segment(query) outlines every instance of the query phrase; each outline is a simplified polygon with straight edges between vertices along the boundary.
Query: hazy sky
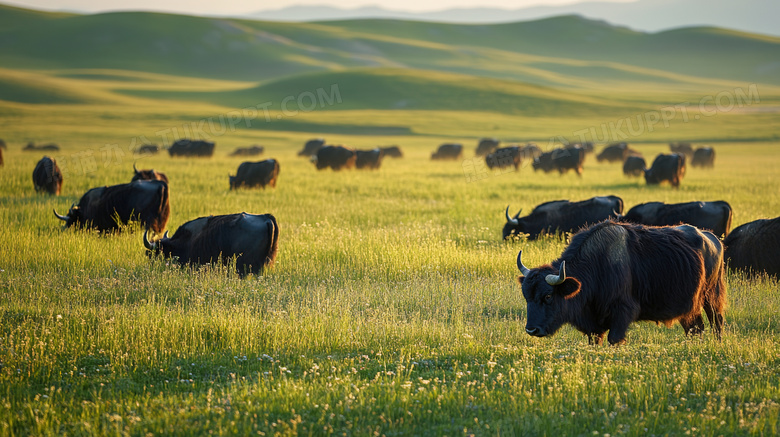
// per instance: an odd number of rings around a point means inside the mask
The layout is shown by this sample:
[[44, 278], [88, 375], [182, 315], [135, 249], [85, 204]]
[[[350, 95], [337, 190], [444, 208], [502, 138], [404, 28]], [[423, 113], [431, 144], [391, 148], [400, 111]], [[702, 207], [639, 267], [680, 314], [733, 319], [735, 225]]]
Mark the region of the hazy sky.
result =
[[[3, 3], [34, 9], [79, 11], [84, 12], [97, 12], [123, 10], [159, 11], [192, 14], [225, 15], [247, 13], [262, 10], [278, 9], [299, 4], [328, 5], [349, 8], [364, 6], [380, 6], [387, 9], [413, 11], [430, 11], [461, 7], [498, 7], [510, 9], [539, 5], [555, 5], [577, 3], [584, 0], [404, 0], [312, 0], [308, 1], [294, 0], [276, 0], [272, 2], [252, 0], [215, 1], [211, 0], [0, 0]], [[609, 1], [632, 1], [630, 0], [605, 0]]]

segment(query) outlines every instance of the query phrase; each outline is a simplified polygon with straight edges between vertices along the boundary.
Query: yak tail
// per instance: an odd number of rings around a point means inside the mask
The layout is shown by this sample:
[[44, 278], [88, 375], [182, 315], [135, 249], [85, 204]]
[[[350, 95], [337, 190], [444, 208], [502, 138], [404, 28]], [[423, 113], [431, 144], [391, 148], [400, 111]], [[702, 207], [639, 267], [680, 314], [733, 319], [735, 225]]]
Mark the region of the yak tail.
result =
[[157, 210], [158, 215], [152, 228], [158, 235], [161, 235], [165, 229], [170, 216], [169, 195], [169, 188], [167, 183], [163, 181], [160, 181], [161, 185], [157, 193], [160, 200]]
[[729, 206], [728, 209], [728, 214], [727, 218], [725, 222], [724, 233], [722, 237], [718, 236], [724, 239], [727, 237], [730, 231], [732, 223], [732, 210]]
[[275, 188], [277, 179], [280, 172], [280, 165], [278, 161], [274, 160], [274, 165], [273, 176], [271, 180], [271, 185], [274, 189]]
[[266, 256], [264, 265], [269, 267], [273, 266], [276, 256], [277, 256], [278, 246], [279, 228], [276, 219], [272, 214], [267, 214], [270, 220], [269, 233], [268, 237], [270, 241], [268, 254]]

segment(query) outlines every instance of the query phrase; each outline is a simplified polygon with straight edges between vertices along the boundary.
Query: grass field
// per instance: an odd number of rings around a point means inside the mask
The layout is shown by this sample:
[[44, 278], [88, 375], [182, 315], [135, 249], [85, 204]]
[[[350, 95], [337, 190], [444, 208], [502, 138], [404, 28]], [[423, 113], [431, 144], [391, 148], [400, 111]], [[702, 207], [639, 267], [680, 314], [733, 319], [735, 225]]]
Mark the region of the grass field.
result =
[[[780, 299], [776, 280], [749, 280], [730, 274], [726, 334], [720, 344], [711, 337], [686, 339], [680, 330], [639, 323], [631, 328], [625, 348], [589, 347], [584, 337], [569, 327], [550, 339], [536, 339], [524, 334], [525, 305], [516, 282], [515, 253], [523, 248], [529, 266], [555, 259], [566, 244], [557, 238], [511, 243], [500, 241], [504, 206], [527, 210], [541, 202], [558, 198], [581, 199], [600, 194], [619, 194], [629, 206], [645, 201], [729, 200], [735, 210], [735, 225], [780, 212], [780, 198], [774, 189], [780, 181], [780, 152], [774, 142], [720, 143], [714, 171], [690, 169], [679, 191], [623, 178], [617, 165], [598, 164], [589, 156], [583, 177], [534, 174], [529, 167], [467, 183], [464, 162], [435, 163], [426, 159], [439, 140], [425, 136], [383, 137], [343, 136], [338, 140], [359, 146], [398, 143], [407, 157], [388, 161], [377, 172], [316, 172], [310, 162], [294, 156], [307, 137], [300, 133], [241, 131], [238, 136], [218, 138], [217, 157], [207, 160], [176, 160], [163, 156], [141, 159], [139, 166], [161, 169], [171, 177], [171, 229], [196, 216], [244, 211], [275, 214], [282, 230], [278, 264], [262, 276], [241, 280], [224, 268], [184, 270], [145, 257], [139, 231], [104, 237], [85, 232], [62, 231], [51, 210], [63, 211], [89, 187], [130, 180], [132, 160], [125, 158], [83, 174], [71, 167], [60, 198], [36, 196], [29, 175], [39, 154], [25, 154], [13, 143], [0, 174], [2, 227], [0, 385], [2, 434], [248, 434], [331, 434], [674, 435], [767, 435], [777, 433], [780, 389], [777, 373]], [[227, 157], [232, 144], [266, 143], [267, 155], [281, 161], [280, 181], [276, 190], [229, 192], [226, 179], [241, 160]], [[65, 145], [94, 128], [96, 137], [111, 135], [111, 127], [76, 126]], [[634, 145], [648, 157], [666, 149], [665, 144], [647, 143]]]
[[[728, 200], [734, 211], [733, 225], [780, 215], [780, 84], [766, 67], [780, 44], [776, 39], [707, 28], [648, 35], [606, 27], [571, 17], [527, 25], [466, 26], [381, 22], [284, 24], [147, 14], [79, 16], [39, 13], [4, 7], [0, 22], [0, 137], [7, 142], [0, 182], [0, 435], [572, 435], [776, 435], [780, 430], [780, 283], [729, 273], [725, 334], [720, 343], [707, 331], [702, 338], [686, 338], [679, 327], [633, 324], [625, 347], [595, 347], [569, 326], [551, 338], [537, 339], [524, 333], [526, 306], [517, 282], [516, 252], [532, 267], [555, 259], [567, 245], [561, 237], [502, 242], [503, 208], [528, 212], [540, 202], [615, 194], [629, 207], [646, 201]], [[114, 236], [62, 229], [51, 209], [62, 213], [90, 187], [129, 182], [133, 164], [165, 172], [170, 179], [171, 231], [196, 216], [242, 212], [275, 214], [281, 229], [277, 265], [260, 275], [242, 279], [226, 267], [180, 268], [145, 254], [140, 228], [133, 226]], [[673, 140], [713, 145], [718, 153], [714, 170], [689, 169], [678, 190], [623, 177], [618, 164], [600, 164], [589, 154], [583, 176], [533, 173], [528, 162], [517, 172], [481, 172], [473, 153], [480, 137], [491, 136], [506, 142], [536, 142], [545, 149], [582, 135], [598, 144], [625, 139], [649, 161]], [[406, 157], [385, 160], [380, 171], [317, 172], [308, 160], [295, 156], [306, 140], [317, 136], [359, 148], [398, 144]], [[228, 177], [244, 159], [227, 156], [234, 148], [260, 143], [282, 165], [277, 189], [228, 191]], [[66, 176], [61, 197], [36, 196], [30, 174], [41, 155], [20, 150], [29, 141], [61, 144], [56, 157]], [[217, 142], [210, 160], [135, 156], [133, 149], [148, 141], [163, 145], [185, 136], [201, 136]], [[141, 50], [175, 26], [188, 26], [218, 42], [200, 45], [205, 55], [182, 49], [166, 63]], [[79, 61], [62, 47], [88, 47], [87, 30], [123, 38], [122, 50]], [[429, 156], [441, 142], [463, 142], [466, 153], [462, 161], [431, 162]], [[603, 59], [564, 38], [578, 31], [603, 37]], [[716, 51], [678, 63], [713, 41], [745, 53], [728, 61]], [[562, 32], [534, 50], [528, 36], [557, 25]], [[670, 38], [688, 45], [656, 64]], [[621, 45], [622, 39], [647, 45], [647, 59]], [[246, 48], [244, 65], [225, 54], [225, 47]], [[219, 52], [225, 56], [191, 74], [201, 58]], [[193, 41], [180, 35], [167, 41], [187, 47]], [[32, 35], [58, 44], [36, 44]], [[2, 45], [24, 37], [24, 46]]]

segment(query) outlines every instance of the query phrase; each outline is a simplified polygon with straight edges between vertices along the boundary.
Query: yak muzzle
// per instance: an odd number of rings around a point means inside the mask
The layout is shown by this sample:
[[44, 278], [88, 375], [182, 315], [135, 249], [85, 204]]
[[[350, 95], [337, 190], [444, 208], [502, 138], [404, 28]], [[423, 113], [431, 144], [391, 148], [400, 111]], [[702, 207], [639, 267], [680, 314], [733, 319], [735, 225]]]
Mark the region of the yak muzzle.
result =
[[526, 327], [526, 332], [530, 335], [537, 337], [545, 337], [546, 333], [540, 328], [536, 327]]

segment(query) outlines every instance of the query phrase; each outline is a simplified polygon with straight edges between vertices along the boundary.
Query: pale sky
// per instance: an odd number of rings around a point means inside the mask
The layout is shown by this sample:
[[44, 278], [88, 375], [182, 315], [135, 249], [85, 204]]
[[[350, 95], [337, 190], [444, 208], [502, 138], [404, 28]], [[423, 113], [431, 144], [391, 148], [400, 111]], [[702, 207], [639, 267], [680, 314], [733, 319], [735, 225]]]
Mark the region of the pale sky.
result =
[[[97, 12], [134, 10], [167, 12], [198, 15], [232, 15], [248, 13], [264, 10], [275, 10], [288, 6], [304, 4], [313, 5], [326, 5], [344, 8], [352, 8], [364, 6], [380, 6], [386, 9], [421, 12], [426, 11], [435, 11], [452, 8], [477, 7], [495, 7], [509, 9], [517, 9], [528, 6], [547, 5], [557, 5], [577, 3], [584, 0], [402, 0], [313, 0], [309, 1], [293, 0], [276, 0], [272, 2], [252, 0], [215, 1], [211, 0], [0, 0], [0, 3], [33, 9], [62, 11]], [[623, 2], [632, 0], [601, 0], [605, 1], [619, 1]]]

